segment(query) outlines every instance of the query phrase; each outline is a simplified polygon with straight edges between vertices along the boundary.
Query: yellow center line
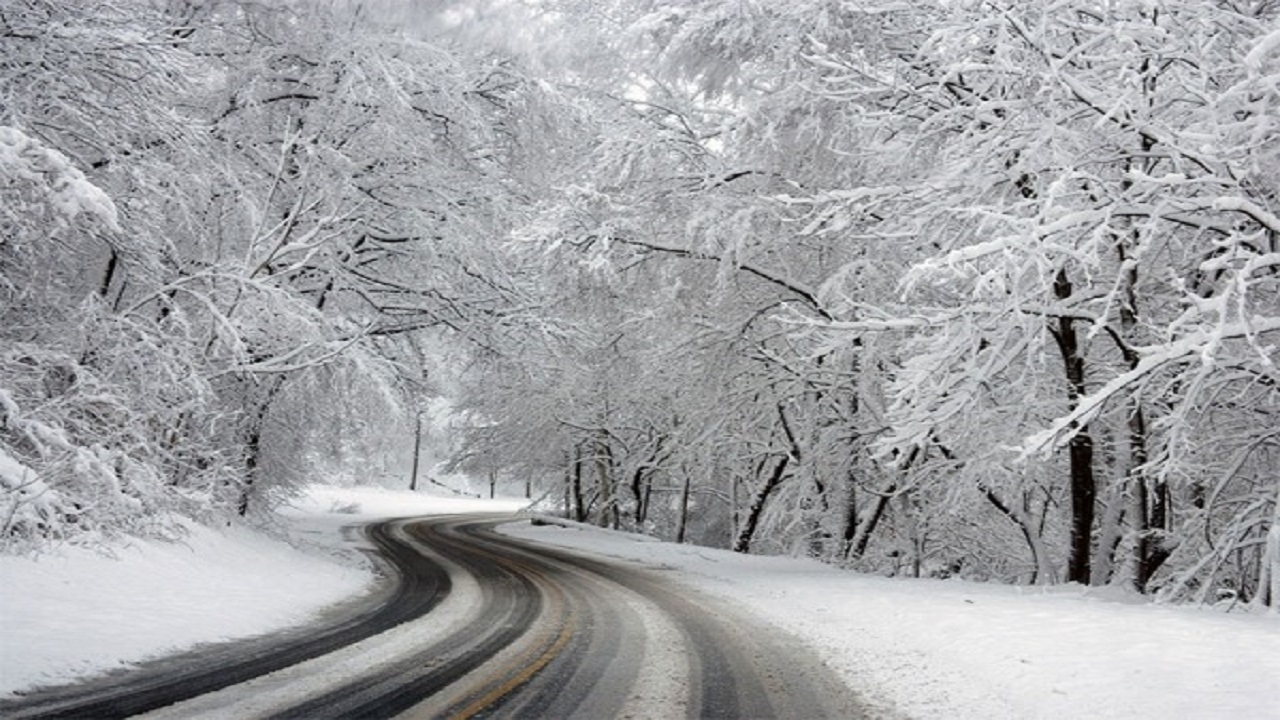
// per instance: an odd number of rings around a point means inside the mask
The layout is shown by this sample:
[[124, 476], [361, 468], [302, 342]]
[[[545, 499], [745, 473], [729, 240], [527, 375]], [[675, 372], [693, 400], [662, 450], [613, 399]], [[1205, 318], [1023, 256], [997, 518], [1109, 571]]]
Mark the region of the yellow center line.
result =
[[505, 681], [451, 716], [455, 720], [468, 720], [499, 700], [529, 680], [554, 659], [564, 648], [572, 637], [576, 623], [570, 621], [565, 624], [554, 642], [535, 659]]
[[[560, 630], [554, 641], [540, 651], [536, 648], [510, 661], [506, 667], [515, 669], [506, 679], [449, 716], [455, 720], [468, 720], [527, 682], [559, 655], [571, 640], [577, 628], [576, 616], [563, 590], [537, 569], [500, 555], [482, 550], [478, 554], [487, 555], [494, 561], [533, 580], [548, 596], [550, 608], [560, 607]], [[506, 673], [493, 673], [499, 676]]]

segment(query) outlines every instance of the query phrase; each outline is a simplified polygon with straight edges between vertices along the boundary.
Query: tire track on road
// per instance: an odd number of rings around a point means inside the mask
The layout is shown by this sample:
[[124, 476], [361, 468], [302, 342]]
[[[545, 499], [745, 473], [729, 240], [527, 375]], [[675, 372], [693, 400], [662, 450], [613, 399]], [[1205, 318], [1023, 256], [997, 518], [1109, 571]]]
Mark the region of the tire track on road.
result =
[[74, 685], [39, 689], [25, 694], [21, 700], [0, 702], [0, 716], [14, 720], [65, 718], [89, 718], [111, 720], [141, 714], [221, 689], [318, 657], [381, 633], [429, 612], [447, 596], [451, 589], [451, 578], [439, 564], [396, 536], [393, 530], [399, 521], [387, 521], [366, 526], [363, 530], [380, 552], [377, 556], [390, 580], [371, 595], [335, 609], [327, 614], [338, 619], [318, 628], [313, 625], [253, 639], [206, 647], [140, 665], [139, 669], [109, 675]]
[[[396, 582], [312, 639], [290, 638], [277, 647], [267, 639], [219, 646], [199, 665], [172, 665], [83, 688], [41, 696], [14, 708], [0, 703], [4, 717], [121, 717], [154, 709], [157, 718], [225, 717], [322, 720], [348, 718], [628, 717], [858, 717], [858, 700], [805, 648], [724, 602], [704, 595], [652, 569], [520, 540], [496, 533], [493, 526], [512, 520], [509, 516], [458, 516], [390, 521], [370, 526], [365, 532], [386, 557]], [[259, 658], [237, 659], [246, 648], [265, 649]]]

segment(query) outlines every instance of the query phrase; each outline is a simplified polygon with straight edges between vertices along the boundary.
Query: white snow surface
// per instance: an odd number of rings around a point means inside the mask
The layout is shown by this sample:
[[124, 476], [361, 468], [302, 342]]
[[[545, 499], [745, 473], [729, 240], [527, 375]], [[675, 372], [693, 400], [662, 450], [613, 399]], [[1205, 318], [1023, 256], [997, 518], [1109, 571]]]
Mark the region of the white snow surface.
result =
[[[1280, 718], [1280, 617], [1200, 608], [1154, 606], [1133, 595], [1075, 587], [1019, 588], [956, 581], [886, 579], [855, 574], [806, 560], [747, 556], [570, 524], [537, 527], [521, 521], [503, 527], [511, 535], [641, 563], [701, 592], [725, 598], [801, 637], [884, 717], [1020, 718]], [[0, 696], [35, 684], [68, 681], [209, 641], [248, 636], [307, 621], [324, 607], [368, 590], [372, 572], [354, 550], [361, 543], [342, 527], [383, 517], [474, 512], [516, 512], [524, 501], [483, 501], [377, 489], [316, 486], [287, 513], [290, 542], [238, 527], [220, 531], [192, 526], [183, 542], [135, 541], [110, 556], [67, 547], [38, 558], [0, 557]]]

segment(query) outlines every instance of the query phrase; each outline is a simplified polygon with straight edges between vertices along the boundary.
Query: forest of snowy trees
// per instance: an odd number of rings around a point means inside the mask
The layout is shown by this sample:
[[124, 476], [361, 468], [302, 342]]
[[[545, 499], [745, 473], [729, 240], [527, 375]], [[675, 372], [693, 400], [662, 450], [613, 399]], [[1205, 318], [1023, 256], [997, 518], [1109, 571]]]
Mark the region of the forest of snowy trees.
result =
[[169, 534], [178, 516], [210, 522], [265, 515], [304, 481], [341, 469], [373, 477], [404, 458], [427, 399], [447, 389], [463, 418], [453, 468], [533, 490], [541, 507], [597, 524], [747, 552], [807, 554], [866, 572], [1031, 583], [1121, 584], [1169, 601], [1280, 602], [1280, 3], [1273, 0], [773, 0], [330, 3], [236, 0], [11, 0], [0, 6], [0, 508], [5, 552], [132, 533]]

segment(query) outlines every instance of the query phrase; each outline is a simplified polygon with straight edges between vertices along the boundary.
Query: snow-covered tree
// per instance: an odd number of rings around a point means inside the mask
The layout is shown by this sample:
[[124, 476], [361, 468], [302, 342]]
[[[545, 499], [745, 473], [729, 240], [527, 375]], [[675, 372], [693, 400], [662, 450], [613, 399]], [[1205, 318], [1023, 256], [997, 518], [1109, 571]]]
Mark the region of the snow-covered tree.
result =
[[[907, 360], [893, 378], [890, 423], [881, 451], [900, 458], [932, 447], [956, 458], [956, 474], [997, 493], [1025, 495], [1043, 482], [1042, 463], [1067, 475], [1063, 484], [1051, 478], [1046, 493], [1070, 505], [1067, 578], [1087, 583], [1130, 577], [1142, 588], [1183, 587], [1187, 572], [1203, 570], [1190, 527], [1224, 521], [1223, 508], [1203, 508], [1204, 483], [1256, 492], [1269, 443], [1261, 440], [1230, 460], [1205, 458], [1203, 440], [1226, 441], [1215, 429], [1233, 414], [1267, 412], [1275, 308], [1269, 257], [1274, 250], [1273, 106], [1274, 90], [1258, 84], [1273, 60], [1266, 30], [1273, 8], [1137, 2], [1105, 5], [978, 4], [938, 7], [933, 30], [914, 51], [876, 73], [857, 72], [861, 60], [822, 48], [813, 58], [827, 73], [821, 92], [882, 106], [884, 92], [894, 101], [883, 131], [932, 157], [908, 179], [884, 189], [913, 199], [911, 210], [875, 221], [877, 231], [929, 240], [905, 280], [904, 311], [888, 312], [899, 325], [912, 327]], [[1214, 553], [1238, 556], [1267, 522], [1267, 500], [1227, 524], [1236, 535], [1219, 536]], [[865, 216], [874, 190], [863, 188], [843, 212]], [[851, 319], [844, 330], [871, 330], [876, 323]], [[1013, 446], [1021, 472], [1003, 472]], [[1172, 558], [1184, 569], [1156, 577]], [[1257, 568], [1262, 556], [1254, 551], [1244, 565]], [[1007, 477], [1015, 484], [991, 488], [995, 477]], [[1250, 595], [1257, 581], [1236, 579]]]
[[[753, 470], [720, 465], [714, 452], [695, 456], [725, 494], [745, 488], [736, 538], [745, 549], [763, 517], [776, 549], [804, 546], [832, 556], [832, 533], [865, 568], [955, 571], [1010, 580], [1124, 582], [1173, 596], [1225, 587], [1261, 598], [1272, 558], [1263, 550], [1277, 491], [1268, 475], [1274, 356], [1275, 130], [1275, 6], [1202, 3], [835, 3], [556, 3], [575, 29], [610, 34], [619, 62], [574, 66], [561, 76], [589, 108], [572, 167], [530, 231], [548, 249], [602, 270], [629, 304], [660, 302], [662, 317], [711, 311], [703, 326], [740, 329], [696, 348], [720, 373], [675, 377], [684, 389], [748, 387], [752, 403], [721, 403], [716, 441], [725, 446], [739, 437], [762, 453]], [[634, 266], [667, 263], [673, 278], [713, 268], [700, 302], [647, 295]], [[583, 39], [573, 50], [591, 55], [602, 44]]]
[[[1, 10], [5, 196], [0, 262], [3, 292], [6, 491], [26, 481], [59, 484], [60, 500], [43, 500], [43, 524], [10, 525], [6, 537], [21, 539], [131, 526], [138, 509], [98, 502], [94, 483], [116, 484], [121, 495], [149, 504], [149, 519], [171, 510], [206, 515], [267, 509], [330, 435], [317, 424], [382, 416], [393, 430], [411, 411], [423, 369], [402, 362], [412, 333], [441, 324], [466, 331], [506, 301], [486, 250], [512, 210], [503, 164], [514, 161], [503, 123], [512, 124], [515, 83], [499, 60], [458, 54], [367, 23], [356, 13], [283, 3], [74, 4], [36, 1]], [[317, 412], [337, 403], [352, 413]], [[377, 399], [382, 412], [355, 405]], [[98, 459], [71, 462], [84, 449]], [[353, 433], [368, 442], [375, 430]]]

